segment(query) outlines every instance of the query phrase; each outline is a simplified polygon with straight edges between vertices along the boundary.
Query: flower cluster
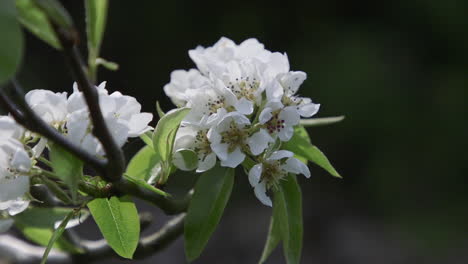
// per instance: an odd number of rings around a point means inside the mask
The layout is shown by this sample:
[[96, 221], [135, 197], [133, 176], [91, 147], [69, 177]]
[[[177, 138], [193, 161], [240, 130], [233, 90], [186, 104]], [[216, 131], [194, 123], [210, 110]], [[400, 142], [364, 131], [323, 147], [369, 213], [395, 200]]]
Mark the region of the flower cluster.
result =
[[[24, 129], [8, 116], [0, 116], [0, 232], [8, 229], [14, 223], [10, 217], [23, 211], [29, 206], [28, 194], [30, 182], [30, 176], [35, 175], [34, 171], [37, 161], [47, 146], [47, 139]], [[25, 98], [30, 107], [47, 123], [52, 126], [74, 143], [80, 146], [91, 154], [100, 157], [105, 155], [102, 145], [92, 133], [93, 128], [88, 107], [81, 93], [75, 83], [73, 92], [68, 98], [66, 93], [57, 93], [47, 90], [33, 90], [27, 93]], [[129, 137], [136, 137], [147, 131], [153, 129], [147, 125], [152, 119], [152, 113], [141, 113], [141, 105], [132, 97], [116, 92], [109, 94], [105, 87], [105, 82], [97, 86], [100, 107], [109, 130], [119, 146], [123, 146]]]
[[[164, 87], [164, 91], [178, 107], [187, 107], [191, 109], [183, 121], [176, 137], [175, 153], [181, 150], [192, 150], [198, 157], [197, 173], [207, 171], [220, 161], [221, 166], [235, 168], [249, 159], [257, 163], [249, 171], [249, 179], [257, 197], [263, 204], [271, 206], [271, 199], [267, 196], [266, 191], [276, 186], [288, 173], [310, 175], [307, 166], [293, 157], [294, 153], [280, 149], [281, 142], [289, 141], [294, 133], [294, 126], [299, 124], [301, 117], [311, 117], [317, 113], [320, 105], [312, 103], [311, 99], [298, 96], [297, 91], [306, 78], [306, 73], [299, 71], [290, 71], [288, 55], [266, 50], [256, 39], [248, 39], [237, 46], [231, 39], [221, 38], [214, 46], [206, 48], [200, 46], [188, 52], [190, 57], [195, 63], [198, 69], [172, 71], [170, 83]], [[180, 159], [180, 155], [174, 155], [174, 164], [182, 170], [191, 170]]]

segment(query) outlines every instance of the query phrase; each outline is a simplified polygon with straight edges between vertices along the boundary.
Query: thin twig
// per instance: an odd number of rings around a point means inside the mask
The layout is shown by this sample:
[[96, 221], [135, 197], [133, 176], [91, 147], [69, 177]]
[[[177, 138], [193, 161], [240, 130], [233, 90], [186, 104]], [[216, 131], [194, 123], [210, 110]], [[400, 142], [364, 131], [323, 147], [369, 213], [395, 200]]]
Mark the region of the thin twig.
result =
[[113, 183], [113, 189], [119, 194], [128, 194], [151, 203], [155, 205], [161, 209], [165, 214], [169, 215], [173, 215], [181, 213], [186, 211], [193, 194], [193, 191], [189, 191], [185, 197], [181, 199], [175, 199], [170, 197], [166, 197], [156, 193], [152, 191], [142, 187], [128, 180], [124, 176], [120, 181]]
[[54, 28], [63, 48], [63, 53], [78, 84], [79, 89], [83, 92], [84, 97], [89, 109], [90, 114], [93, 125], [93, 133], [102, 144], [108, 160], [106, 174], [102, 176], [108, 181], [112, 182], [120, 180], [125, 169], [125, 158], [122, 150], [115, 141], [103, 117], [99, 103], [99, 95], [97, 90], [88, 77], [86, 73], [86, 68], [76, 46], [76, 39], [70, 37], [71, 35], [58, 25], [54, 25]]

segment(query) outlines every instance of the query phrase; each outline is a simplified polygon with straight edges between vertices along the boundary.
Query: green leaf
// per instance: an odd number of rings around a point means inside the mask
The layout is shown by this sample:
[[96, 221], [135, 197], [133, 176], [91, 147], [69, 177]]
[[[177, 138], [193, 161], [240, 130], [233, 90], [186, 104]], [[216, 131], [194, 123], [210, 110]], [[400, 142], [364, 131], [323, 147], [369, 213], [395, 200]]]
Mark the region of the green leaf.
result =
[[177, 165], [177, 167], [182, 169], [183, 170], [187, 171], [191, 171], [197, 168], [198, 164], [198, 156], [193, 150], [189, 149], [181, 149], [177, 151], [176, 151], [173, 156], [173, 163]]
[[[67, 208], [59, 208], [30, 208], [14, 217], [15, 225], [27, 239], [42, 246], [47, 246], [53, 234], [54, 226], [57, 222], [65, 218], [72, 210]], [[55, 248], [67, 252], [78, 252], [74, 246], [64, 238], [59, 238], [54, 245]]]
[[159, 118], [162, 118], [165, 114], [165, 113], [162, 109], [160, 105], [159, 101], [156, 101], [156, 108]]
[[119, 68], [119, 64], [118, 64], [114, 62], [108, 61], [102, 58], [96, 58], [97, 59], [95, 61], [96, 65], [101, 65], [107, 69], [113, 71], [117, 71]]
[[301, 119], [300, 124], [305, 127], [322, 126], [329, 125], [340, 122], [343, 120], [344, 120], [345, 116], [339, 116], [335, 117], [320, 118], [306, 119]]
[[[86, 26], [88, 50], [89, 54], [88, 53], [89, 74], [92, 80], [96, 80], [97, 67], [100, 63], [98, 60], [98, 58], [102, 41], [106, 23], [107, 12], [108, 4], [108, 0], [85, 0], [86, 18]], [[107, 64], [111, 69], [119, 67], [113, 67], [117, 65]]]
[[155, 151], [159, 154], [163, 162], [169, 161], [172, 154], [173, 144], [175, 137], [175, 135], [179, 127], [182, 120], [183, 120], [190, 110], [189, 108], [181, 108], [179, 109], [175, 109], [169, 112], [163, 117], [159, 121], [154, 131], [153, 138], [153, 142]]
[[294, 152], [297, 156], [302, 157], [316, 164], [324, 169], [328, 172], [333, 176], [338, 178], [342, 178], [340, 174], [335, 170], [326, 156], [315, 146], [310, 143], [310, 139], [308, 134], [305, 128], [301, 126], [295, 127], [295, 133], [291, 140], [283, 143], [284, 149]]
[[18, 19], [21, 24], [28, 30], [39, 38], [53, 47], [57, 49], [62, 49], [58, 39], [47, 18], [43, 11], [35, 5], [34, 0], [16, 0], [16, 5], [18, 12]]
[[160, 161], [159, 155], [157, 155], [152, 146], [145, 146], [131, 159], [128, 166], [125, 174], [129, 176], [134, 179], [142, 180], [146, 182], [156, 174], [159, 173], [158, 169], [158, 165]]
[[112, 249], [119, 255], [124, 258], [131, 259], [137, 247], [140, 233], [140, 225], [138, 213], [134, 203], [127, 196], [119, 197], [114, 196], [109, 199], [105, 198], [98, 198], [88, 203], [88, 207], [102, 234]]
[[72, 210], [73, 211], [69, 212], [55, 231], [49, 241], [45, 251], [44, 251], [42, 259], [41, 264], [45, 264], [47, 260], [49, 254], [55, 243], [61, 236], [65, 230], [66, 227], [69, 221], [76, 215], [78, 211]]
[[281, 182], [279, 190], [275, 191], [274, 204], [274, 218], [278, 220], [280, 228], [281, 236], [283, 239], [283, 247], [284, 255], [288, 264], [299, 264], [301, 257], [303, 233], [302, 210], [302, 200], [300, 188], [294, 176], [289, 175], [286, 180]]
[[60, 177], [69, 188], [71, 193], [72, 200], [76, 202], [78, 190], [78, 182], [83, 179], [83, 162], [77, 158], [72, 154], [56, 144], [49, 144], [50, 152], [49, 154], [52, 167], [55, 174]]
[[145, 132], [146, 133], [140, 135], [140, 140], [141, 138], [143, 142], [148, 146], [150, 146], [153, 150], [154, 148], [152, 138], [153, 133], [152, 131], [149, 131]]
[[234, 181], [234, 169], [222, 167], [218, 166], [202, 174], [196, 183], [194, 195], [191, 201], [188, 209], [184, 232], [185, 242], [185, 250], [188, 261], [192, 261], [199, 257], [219, 222], [223, 213], [225, 207], [230, 197]]
[[157, 188], [150, 184], [145, 181], [139, 179], [135, 179], [126, 175], [124, 175], [125, 178], [134, 184], [135, 184], [141, 187], [149, 190], [157, 194], [165, 197], [169, 197], [171, 195]]
[[98, 55], [102, 41], [106, 23], [107, 12], [108, 4], [108, 0], [85, 0], [86, 18], [86, 28], [88, 40], [88, 49], [94, 50]]
[[23, 50], [23, 38], [19, 23], [18, 22], [16, 16], [17, 14], [14, 0], [1, 0], [0, 3], [0, 70], [0, 85], [4, 84], [7, 81], [14, 75], [21, 61]]
[[36, 5], [42, 10], [51, 21], [67, 30], [72, 30], [73, 26], [73, 22], [71, 17], [67, 11], [63, 6], [58, 0], [35, 0]]
[[64, 190], [57, 185], [57, 183], [51, 180], [46, 177], [41, 177], [42, 183], [44, 183], [51, 192], [59, 199], [66, 204], [72, 204], [73, 202], [72, 200]]
[[273, 216], [271, 217], [268, 235], [267, 238], [262, 254], [259, 264], [260, 264], [264, 263], [281, 241], [282, 237], [278, 216], [278, 211], [276, 207], [274, 207], [273, 210]]

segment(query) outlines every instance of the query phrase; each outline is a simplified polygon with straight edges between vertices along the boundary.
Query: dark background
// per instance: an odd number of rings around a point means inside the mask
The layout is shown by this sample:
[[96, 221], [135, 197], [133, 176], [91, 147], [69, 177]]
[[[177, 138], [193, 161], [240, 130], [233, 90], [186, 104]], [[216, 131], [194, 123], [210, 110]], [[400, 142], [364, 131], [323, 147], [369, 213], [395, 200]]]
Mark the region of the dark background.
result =
[[[288, 53], [292, 70], [307, 71], [308, 79], [301, 88], [301, 93], [322, 104], [318, 117], [346, 115], [346, 121], [332, 126], [309, 129], [312, 141], [326, 153], [344, 179], [334, 179], [315, 165], [311, 165], [312, 177], [308, 180], [300, 178], [304, 199], [304, 246], [302, 263], [346, 264], [358, 263], [468, 263], [468, 214], [467, 210], [468, 132], [467, 112], [468, 80], [468, 1], [447, 0], [343, 1], [172, 1], [111, 1], [102, 57], [120, 63], [120, 70], [116, 72], [100, 69], [99, 80], [107, 80], [109, 91], [117, 90], [136, 97], [142, 104], [145, 111], [154, 112], [155, 101], [160, 100], [165, 111], [173, 107], [161, 88], [168, 82], [172, 70], [194, 68], [186, 52], [198, 45], [211, 46], [223, 35], [238, 42], [254, 36], [270, 50]], [[239, 173], [233, 195], [220, 225], [200, 259], [193, 263], [255, 263], [261, 254], [271, 211], [256, 200], [245, 176]], [[28, 34], [25, 57], [18, 79], [29, 89], [48, 89], [72, 92], [72, 80], [60, 53]], [[184, 263], [183, 240], [179, 240], [165, 251], [147, 260], [133, 263]], [[84, 11], [82, 1], [63, 1], [74, 17], [80, 29], [84, 34]], [[93, 222], [89, 219], [87, 227], [80, 227], [85, 236], [99, 237]], [[284, 263], [281, 250], [277, 250], [267, 263]], [[172, 180], [193, 182], [193, 175], [178, 175]], [[130, 155], [142, 145], [137, 142], [126, 147]], [[165, 218], [155, 209], [155, 222], [160, 226]], [[114, 258], [106, 263], [118, 263]], [[83, 52], [86, 42], [83, 36]]]

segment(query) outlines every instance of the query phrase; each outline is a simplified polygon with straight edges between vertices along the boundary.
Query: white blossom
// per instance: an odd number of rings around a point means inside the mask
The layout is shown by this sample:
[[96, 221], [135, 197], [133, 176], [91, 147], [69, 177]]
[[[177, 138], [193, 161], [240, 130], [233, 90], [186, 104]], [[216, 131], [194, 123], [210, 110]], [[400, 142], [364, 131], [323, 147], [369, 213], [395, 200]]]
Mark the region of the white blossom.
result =
[[[23, 198], [25, 194], [29, 191], [29, 176], [27, 175], [31, 168], [31, 159], [21, 143], [17, 140], [13, 138], [1, 138], [0, 141], [0, 212], [6, 213], [11, 216], [15, 215], [25, 210], [29, 206], [29, 201]], [[9, 221], [3, 219], [2, 223], [4, 228]]]
[[178, 168], [183, 170], [187, 170], [183, 160], [181, 159], [180, 155], [177, 154], [179, 150], [188, 149], [194, 151], [198, 158], [197, 167], [196, 172], [200, 173], [208, 170], [214, 167], [216, 163], [217, 159], [216, 155], [211, 148], [209, 139], [207, 135], [210, 127], [205, 122], [198, 125], [187, 125], [180, 127], [178, 132], [176, 136], [174, 147], [175, 152], [174, 157], [174, 163]]
[[243, 115], [236, 112], [232, 112], [225, 115], [220, 121], [220, 122], [211, 128], [208, 133], [208, 138], [211, 143], [211, 147], [221, 161], [221, 166], [230, 167], [234, 168], [243, 162], [246, 156], [245, 152], [257, 155], [264, 151], [264, 150], [273, 139], [268, 134], [263, 131], [257, 132], [251, 136], [249, 131], [250, 125], [250, 120]]
[[191, 69], [187, 71], [183, 70], [176, 70], [171, 73], [171, 78], [170, 82], [164, 86], [164, 90], [167, 96], [171, 98], [172, 102], [176, 105], [180, 107], [184, 106], [188, 100], [187, 95], [187, 91], [192, 89], [194, 90], [203, 88], [210, 85], [210, 81], [197, 70], [195, 69]]
[[[151, 113], [141, 113], [141, 106], [136, 99], [130, 96], [123, 95], [119, 92], [115, 92], [109, 95], [108, 91], [105, 88], [106, 83], [101, 83], [96, 89], [98, 90], [100, 107], [105, 121], [114, 139], [119, 146], [123, 146], [129, 137], [136, 137], [152, 129], [148, 125], [153, 117]], [[75, 85], [73, 94], [68, 99], [68, 103], [69, 119], [67, 125], [67, 136], [74, 142], [80, 145], [92, 154], [104, 155], [104, 151], [101, 144], [92, 133], [93, 126], [90, 117], [89, 111], [82, 94]]]
[[15, 120], [9, 116], [0, 116], [0, 129], [1, 133], [0, 134], [0, 138], [13, 138], [19, 140], [23, 137], [25, 130], [21, 126], [17, 124]]
[[46, 122], [59, 129], [63, 126], [66, 121], [68, 113], [67, 108], [67, 93], [55, 93], [51, 91], [47, 90], [32, 90], [26, 94], [25, 99], [32, 109]]
[[294, 153], [284, 150], [280, 150], [272, 153], [271, 156], [265, 159], [261, 163], [257, 164], [251, 168], [248, 175], [251, 186], [254, 187], [254, 192], [257, 198], [264, 204], [268, 206], [272, 206], [272, 202], [266, 193], [267, 189], [275, 188], [279, 181], [286, 177], [288, 173], [298, 174], [302, 174], [309, 178], [310, 176], [310, 172], [307, 166], [294, 157]]

